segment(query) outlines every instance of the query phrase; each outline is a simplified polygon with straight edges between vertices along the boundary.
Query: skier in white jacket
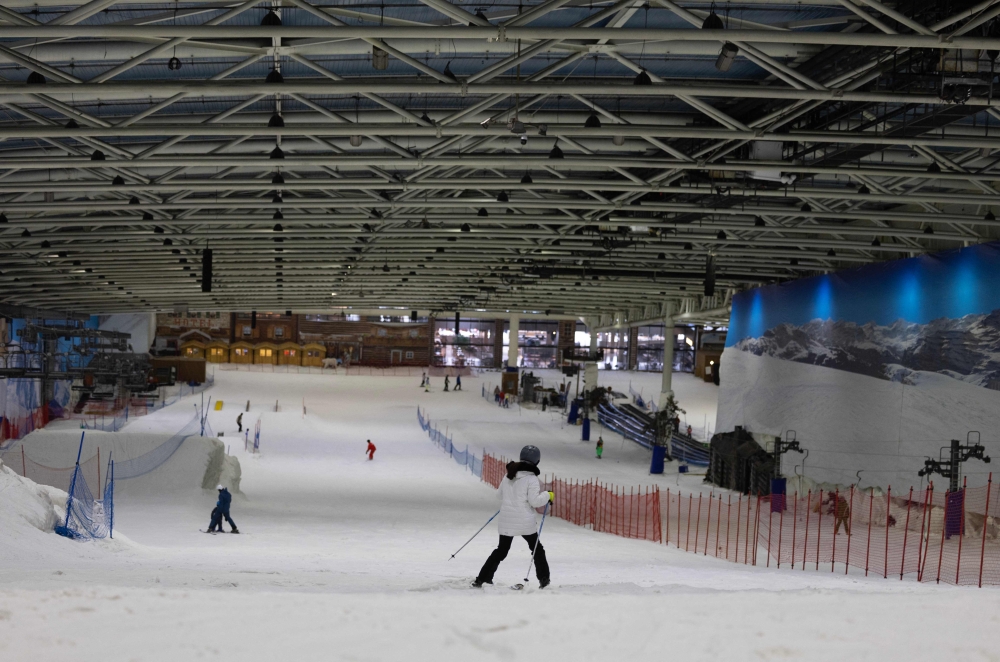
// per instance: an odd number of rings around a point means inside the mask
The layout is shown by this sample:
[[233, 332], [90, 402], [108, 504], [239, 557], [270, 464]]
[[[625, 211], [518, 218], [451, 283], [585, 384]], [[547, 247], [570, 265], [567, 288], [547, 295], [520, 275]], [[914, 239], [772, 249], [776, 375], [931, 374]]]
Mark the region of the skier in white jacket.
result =
[[507, 466], [507, 475], [497, 490], [497, 497], [501, 504], [498, 522], [499, 544], [487, 560], [473, 583], [473, 587], [480, 587], [484, 584], [492, 584], [494, 575], [499, 565], [506, 557], [515, 536], [522, 536], [535, 556], [536, 574], [542, 589], [550, 583], [550, 573], [544, 549], [538, 541], [536, 515], [536, 508], [542, 507], [554, 497], [554, 493], [542, 491], [538, 478], [539, 473], [540, 449], [530, 445], [521, 449], [519, 462], [510, 462]]

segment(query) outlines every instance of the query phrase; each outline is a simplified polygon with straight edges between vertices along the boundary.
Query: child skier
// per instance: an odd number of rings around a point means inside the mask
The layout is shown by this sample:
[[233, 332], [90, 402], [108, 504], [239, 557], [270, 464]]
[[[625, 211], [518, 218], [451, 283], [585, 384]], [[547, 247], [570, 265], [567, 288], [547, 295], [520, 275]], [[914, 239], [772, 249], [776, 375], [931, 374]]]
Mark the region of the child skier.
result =
[[444, 381], [444, 387], [443, 391], [448, 393], [449, 389], [450, 381], [448, 376], [446, 374]]
[[216, 506], [212, 512], [210, 524], [207, 533], [213, 533], [217, 530], [223, 533], [222, 522], [224, 517], [231, 527], [231, 533], [238, 534], [239, 531], [235, 523], [230, 516], [230, 508], [232, 496], [228, 489], [221, 485], [216, 486], [219, 493]]
[[376, 446], [369, 439], [367, 442], [367, 447], [366, 452], [368, 456], [369, 461], [372, 461], [374, 454], [376, 450]]
[[603, 449], [604, 443], [602, 437], [599, 436], [598, 440], [596, 444], [596, 459], [602, 459]]
[[535, 509], [553, 500], [554, 492], [543, 492], [538, 479], [539, 471], [540, 451], [537, 447], [530, 445], [521, 449], [519, 462], [511, 462], [507, 464], [506, 478], [502, 481], [496, 493], [501, 505], [498, 521], [499, 541], [497, 548], [490, 555], [471, 586], [478, 588], [485, 584], [492, 584], [495, 572], [508, 553], [515, 535], [523, 537], [534, 554], [536, 573], [541, 589], [550, 584], [550, 573], [544, 549], [538, 539]]

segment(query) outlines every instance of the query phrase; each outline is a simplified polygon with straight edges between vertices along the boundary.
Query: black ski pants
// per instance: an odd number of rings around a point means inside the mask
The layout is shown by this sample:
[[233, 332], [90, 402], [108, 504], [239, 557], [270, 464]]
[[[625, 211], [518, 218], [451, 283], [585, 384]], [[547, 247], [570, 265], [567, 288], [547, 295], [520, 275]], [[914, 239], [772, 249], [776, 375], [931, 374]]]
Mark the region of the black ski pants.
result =
[[[477, 578], [480, 583], [492, 583], [494, 575], [500, 564], [506, 557], [513, 541], [513, 536], [500, 535], [498, 546], [491, 554], [483, 566]], [[528, 544], [529, 550], [535, 550], [535, 563], [536, 575], [539, 581], [547, 581], [550, 577], [550, 572], [543, 546], [537, 540], [537, 534], [531, 534], [522, 536]]]
[[221, 511], [218, 507], [212, 510], [212, 516], [209, 531], [215, 530], [222, 531], [222, 521], [224, 516], [224, 518], [234, 530], [238, 528], [232, 519], [228, 511]]

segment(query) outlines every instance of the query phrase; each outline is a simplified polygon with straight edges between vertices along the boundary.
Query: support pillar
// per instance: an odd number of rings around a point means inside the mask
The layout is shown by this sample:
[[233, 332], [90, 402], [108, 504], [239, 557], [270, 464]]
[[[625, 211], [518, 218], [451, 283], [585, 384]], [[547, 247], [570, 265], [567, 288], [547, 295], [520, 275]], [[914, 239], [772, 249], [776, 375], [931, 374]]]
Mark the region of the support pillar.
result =
[[662, 372], [661, 389], [658, 405], [661, 410], [664, 407], [668, 398], [673, 395], [672, 386], [672, 369], [675, 337], [674, 328], [674, 318], [666, 318], [664, 321], [665, 325], [664, 334], [663, 368]]
[[[585, 389], [592, 391], [598, 387], [598, 364], [595, 362], [587, 362], [584, 368], [584, 375]], [[598, 335], [596, 331], [597, 319], [586, 320], [590, 337], [590, 345], [589, 350], [592, 357], [598, 351]]]
[[518, 362], [518, 351], [519, 315], [511, 315], [509, 322], [509, 344], [507, 366], [510, 368], [517, 368]]

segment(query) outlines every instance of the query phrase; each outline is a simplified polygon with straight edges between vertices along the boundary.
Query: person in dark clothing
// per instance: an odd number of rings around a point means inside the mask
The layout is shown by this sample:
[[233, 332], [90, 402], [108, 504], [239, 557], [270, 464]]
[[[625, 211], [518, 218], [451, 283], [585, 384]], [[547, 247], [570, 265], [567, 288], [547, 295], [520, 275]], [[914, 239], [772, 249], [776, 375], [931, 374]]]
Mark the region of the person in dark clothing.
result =
[[218, 500], [215, 508], [212, 512], [212, 517], [208, 532], [211, 533], [216, 531], [223, 532], [222, 520], [224, 517], [231, 527], [231, 533], [239, 533], [237, 526], [230, 516], [230, 508], [232, 496], [228, 489], [221, 485], [217, 485], [217, 489], [219, 493]]
[[238, 416], [236, 420], [238, 427], [238, 432], [242, 433], [242, 418], [243, 416], [242, 411]]
[[456, 376], [454, 391], [458, 391], [462, 390], [461, 376], [460, 374]]
[[492, 584], [494, 576], [501, 562], [506, 558], [515, 536], [522, 536], [534, 554], [535, 572], [542, 589], [550, 583], [550, 572], [544, 548], [538, 540], [535, 509], [553, 500], [554, 493], [542, 491], [538, 476], [540, 472], [537, 465], [540, 460], [540, 450], [534, 446], [525, 446], [520, 452], [520, 462], [508, 462], [506, 476], [497, 490], [497, 498], [502, 502], [498, 522], [499, 540], [497, 548], [490, 555], [473, 583], [473, 587], [480, 587], [484, 584]]
[[444, 381], [444, 392], [448, 392], [449, 390], [450, 381], [448, 376], [446, 374]]

